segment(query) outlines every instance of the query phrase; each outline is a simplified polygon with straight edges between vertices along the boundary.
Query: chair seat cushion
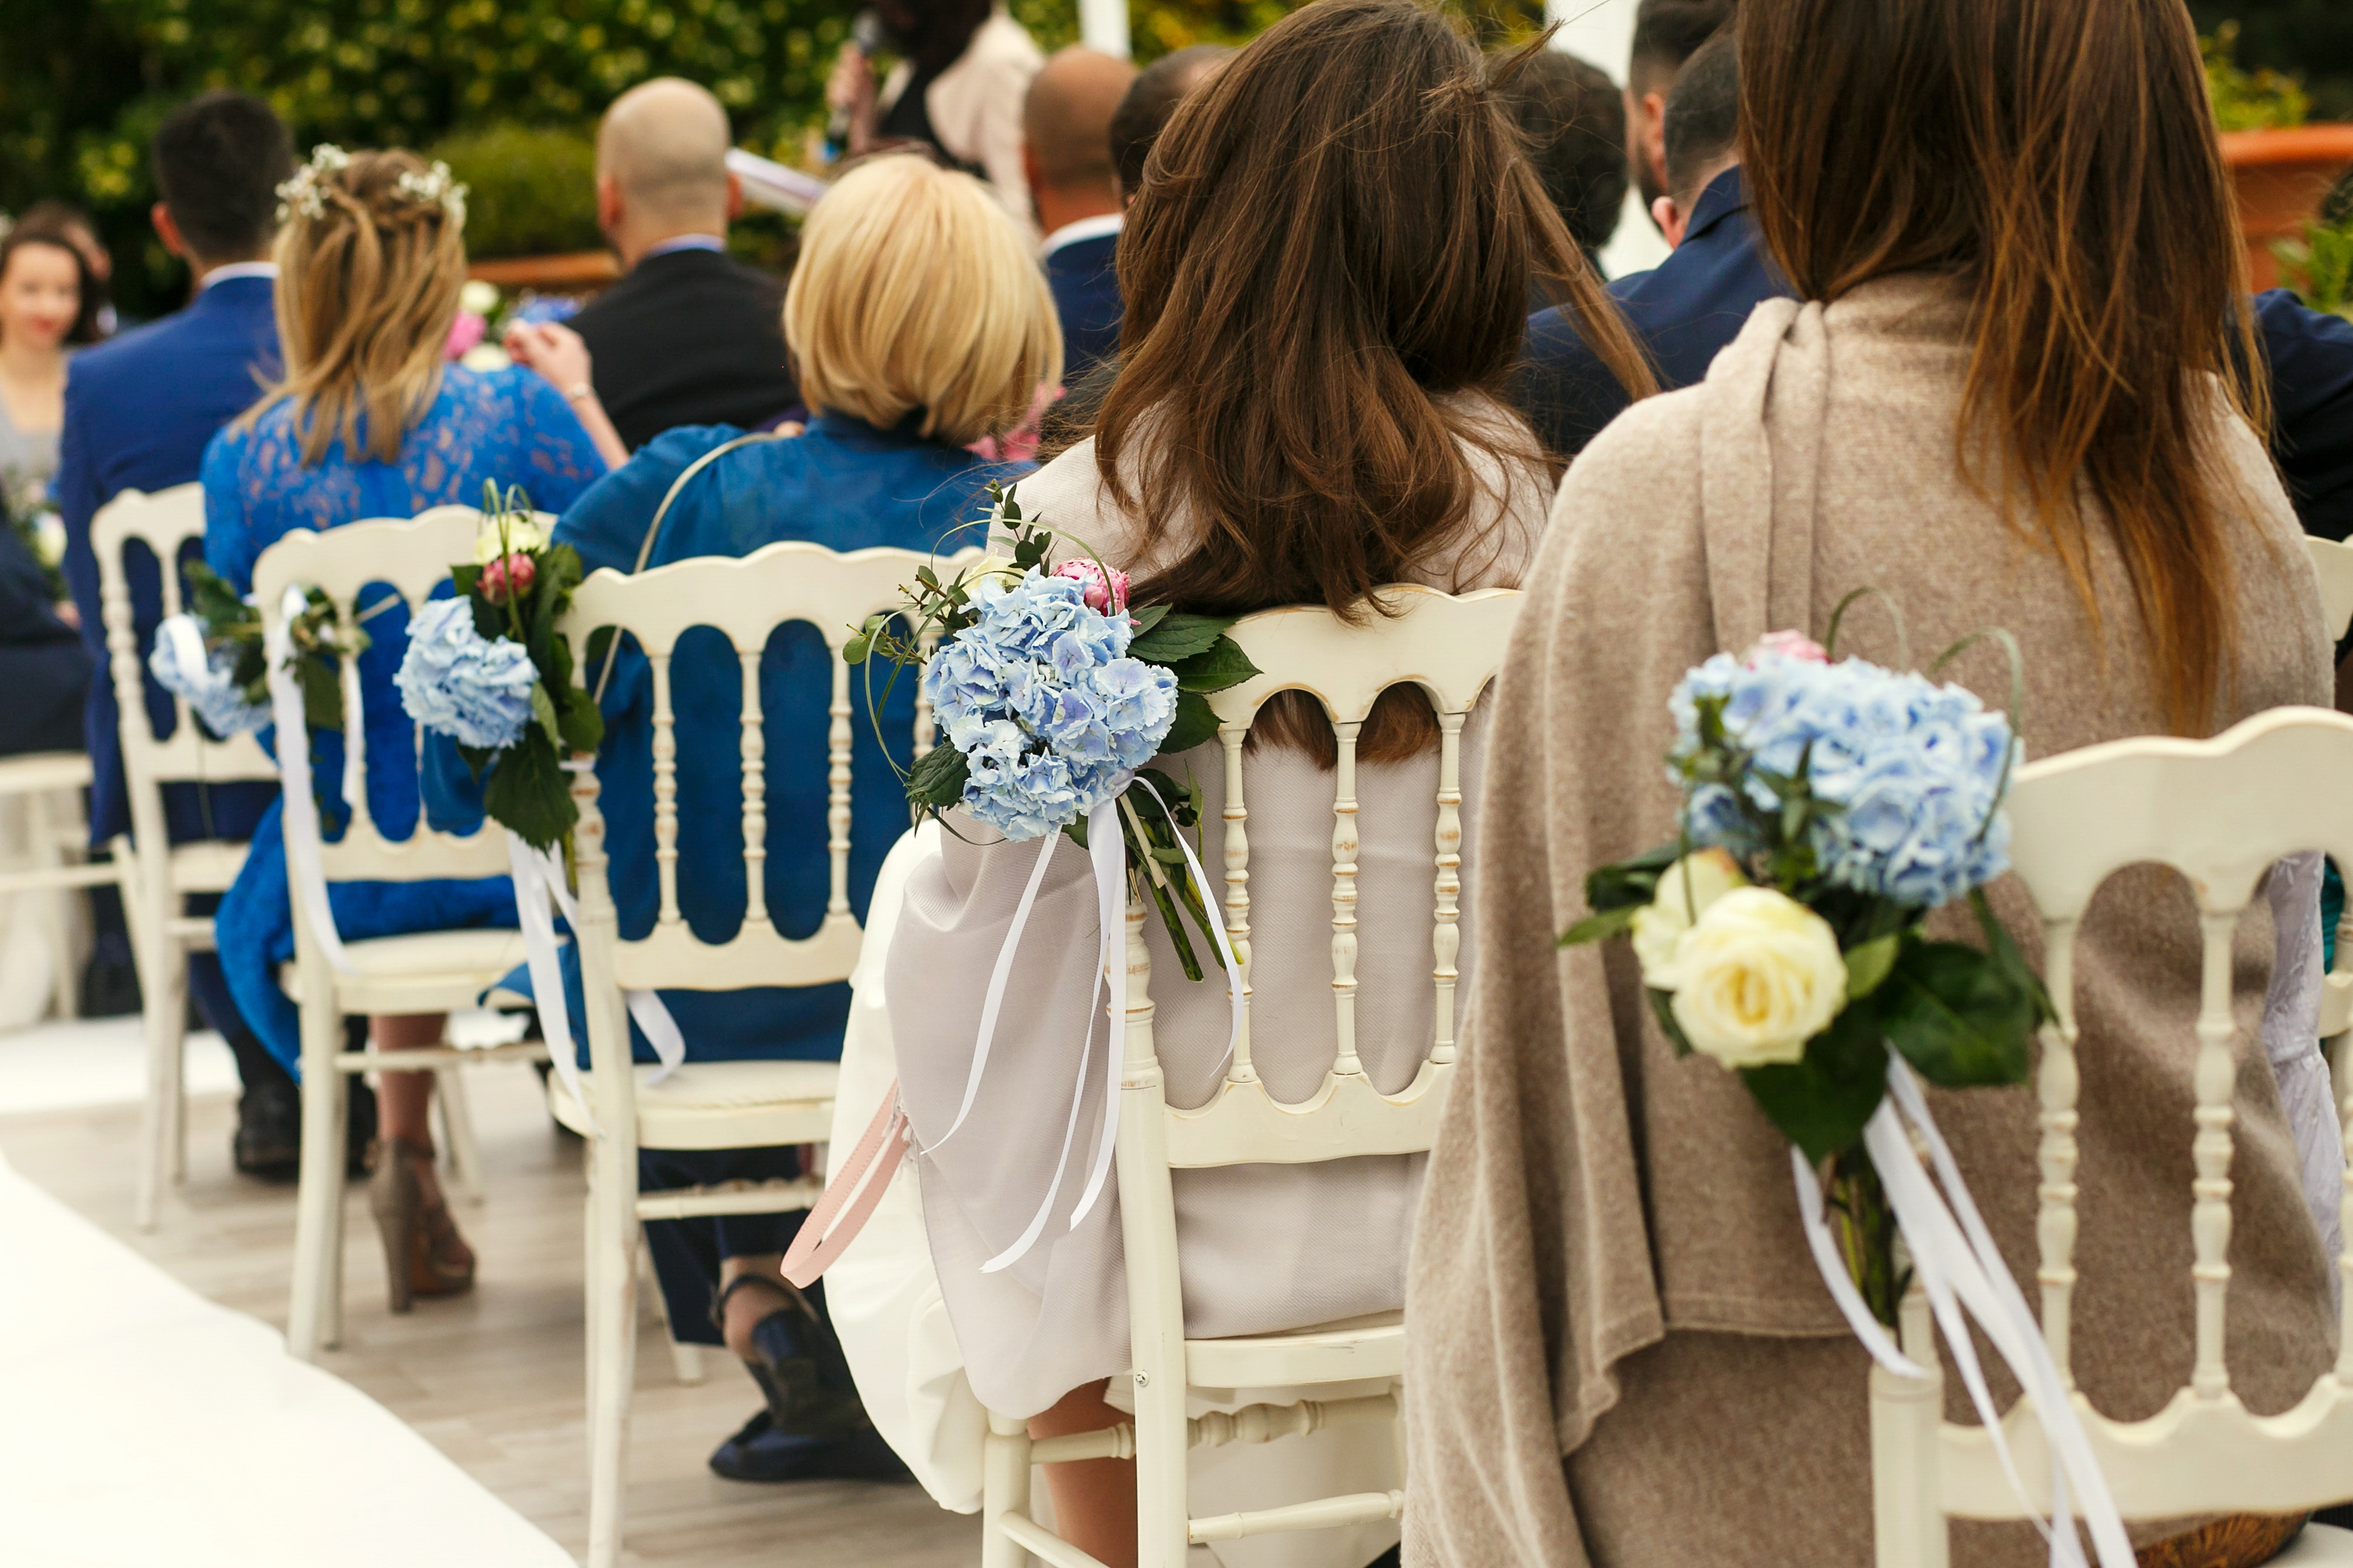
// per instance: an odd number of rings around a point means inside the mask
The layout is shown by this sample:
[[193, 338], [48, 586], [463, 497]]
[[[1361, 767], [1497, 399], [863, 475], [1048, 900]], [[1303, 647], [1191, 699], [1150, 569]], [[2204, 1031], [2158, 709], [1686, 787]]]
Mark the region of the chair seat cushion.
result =
[[[335, 976], [339, 1002], [346, 1011], [376, 1014], [427, 1013], [472, 1008], [486, 991], [526, 958], [522, 935], [517, 930], [472, 929], [369, 939], [344, 944], [356, 973]], [[298, 995], [298, 966], [290, 961], [280, 967], [280, 984], [290, 995]]]
[[[657, 1083], [652, 1081], [659, 1068], [646, 1063], [635, 1067], [638, 1143], [641, 1147], [682, 1150], [723, 1149], [825, 1142], [828, 1138], [839, 1065], [837, 1061], [748, 1060], [686, 1063]], [[550, 1110], [563, 1124], [586, 1135], [589, 1122], [558, 1075], [549, 1075]], [[593, 1101], [595, 1075], [584, 1074], [581, 1079]]]
[[1402, 1376], [1403, 1339], [1402, 1312], [1393, 1310], [1273, 1333], [1186, 1342], [1187, 1381], [1195, 1387], [1222, 1389], [1335, 1383]]
[[2273, 1561], [2279, 1568], [2353, 1568], [2353, 1531], [2316, 1523], [2307, 1525], [2288, 1548]]

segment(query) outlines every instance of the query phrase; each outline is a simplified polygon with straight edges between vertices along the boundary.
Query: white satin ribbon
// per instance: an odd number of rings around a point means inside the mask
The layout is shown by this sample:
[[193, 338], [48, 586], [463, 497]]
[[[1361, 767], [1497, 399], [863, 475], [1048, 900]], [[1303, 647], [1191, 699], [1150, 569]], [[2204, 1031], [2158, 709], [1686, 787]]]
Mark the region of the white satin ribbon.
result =
[[[296, 888], [320, 952], [336, 972], [348, 975], [357, 973], [335, 926], [322, 868], [322, 834], [308, 755], [309, 738], [300, 686], [292, 666], [291, 623], [305, 608], [306, 599], [301, 587], [290, 584], [281, 600], [280, 616], [265, 634], [265, 661], [277, 737], [283, 808], [280, 831]], [[355, 775], [356, 767], [346, 765], [346, 783]]]
[[[1889, 1051], [1888, 1095], [1865, 1129], [1864, 1142], [1906, 1242], [1915, 1268], [2007, 1479], [2049, 1542], [2052, 1568], [2083, 1568], [2084, 1562], [2071, 1514], [2080, 1513], [2092, 1535], [2101, 1568], [2134, 1568], [2134, 1553], [2076, 1410], [2035, 1319], [1985, 1226], [1907, 1064]], [[1968, 1332], [1972, 1318], [2000, 1352], [2034, 1408], [2052, 1456], [2054, 1512], [2047, 1521], [2030, 1504]], [[1814, 1258], [1831, 1295], [1874, 1360], [1897, 1375], [1925, 1379], [1929, 1373], [1903, 1354], [1861, 1300], [1829, 1237], [1819, 1184], [1801, 1152], [1792, 1149], [1799, 1206]], [[1916, 1132], [1937, 1177], [1932, 1182], [1913, 1149]]]

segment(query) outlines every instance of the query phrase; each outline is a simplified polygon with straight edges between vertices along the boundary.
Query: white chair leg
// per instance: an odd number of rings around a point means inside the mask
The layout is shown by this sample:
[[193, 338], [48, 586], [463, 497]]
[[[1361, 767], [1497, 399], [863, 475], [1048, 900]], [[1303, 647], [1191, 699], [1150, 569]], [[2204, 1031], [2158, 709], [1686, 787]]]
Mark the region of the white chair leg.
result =
[[[53, 1004], [58, 1018], [69, 1021], [79, 1017], [79, 1002], [69, 896], [67, 891], [45, 889], [25, 895], [37, 900], [40, 923], [49, 948], [53, 975]], [[25, 795], [26, 843], [29, 863], [38, 868], [56, 868], [67, 864], [66, 847], [53, 812], [49, 792], [36, 791]], [[126, 918], [136, 918], [132, 911], [126, 910]]]
[[343, 1022], [331, 1009], [309, 1005], [302, 1009], [302, 1128], [292, 1289], [287, 1334], [289, 1353], [311, 1362], [320, 1351], [340, 1343], [343, 1226], [346, 1157], [346, 1083], [335, 1061], [343, 1042]]
[[1027, 1516], [1029, 1512], [1031, 1479], [1030, 1443], [1025, 1422], [990, 1411], [988, 1416], [989, 1431], [985, 1442], [982, 1568], [1027, 1568], [1031, 1559], [1026, 1549], [1002, 1531], [1001, 1521], [1007, 1515]]
[[1189, 1551], [1188, 1495], [1188, 1441], [1183, 1379], [1169, 1379], [1174, 1387], [1142, 1383], [1134, 1390], [1139, 1547], [1138, 1568], [1185, 1568]]
[[601, 1139], [590, 1151], [599, 1168], [590, 1206], [593, 1221], [594, 1279], [600, 1300], [590, 1322], [595, 1369], [591, 1390], [590, 1436], [591, 1483], [588, 1568], [617, 1568], [621, 1549], [628, 1418], [633, 1384], [636, 1342], [636, 1247], [640, 1226], [635, 1213], [635, 1182], [616, 1165], [625, 1150]]
[[479, 1146], [475, 1135], [465, 1080], [465, 1065], [452, 1062], [435, 1068], [438, 1097], [447, 1148], [446, 1170], [449, 1188], [470, 1205], [480, 1206], [484, 1201]]
[[142, 1232], [155, 1229], [165, 1186], [185, 1179], [185, 1111], [184, 1063], [187, 982], [186, 952], [177, 942], [159, 941], [149, 943], [153, 961], [142, 965], [143, 1024], [148, 1057], [140, 1178], [135, 1198], [135, 1221]]
[[701, 1345], [678, 1339], [659, 1278], [652, 1265], [649, 1238], [640, 1227], [640, 1258], [643, 1263], [643, 1282], [650, 1298], [666, 1342], [670, 1349], [675, 1379], [682, 1385], [698, 1386], [705, 1381]]

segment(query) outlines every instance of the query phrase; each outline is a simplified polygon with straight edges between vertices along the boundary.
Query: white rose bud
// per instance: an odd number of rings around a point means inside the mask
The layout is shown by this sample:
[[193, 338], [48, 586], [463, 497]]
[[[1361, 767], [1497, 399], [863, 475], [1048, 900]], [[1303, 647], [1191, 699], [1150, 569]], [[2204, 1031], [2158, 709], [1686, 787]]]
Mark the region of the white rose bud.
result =
[[1722, 847], [1700, 850], [1676, 862], [1662, 875], [1652, 902], [1634, 914], [1630, 934], [1646, 985], [1658, 990], [1673, 991], [1679, 986], [1674, 963], [1683, 939], [1701, 913], [1725, 893], [1747, 884], [1737, 861]]
[[1680, 943], [1674, 964], [1680, 983], [1672, 1005], [1674, 1018], [1693, 1048], [1732, 1068], [1799, 1061], [1808, 1040], [1826, 1027], [1846, 1002], [1847, 972], [1834, 932], [1820, 916], [1776, 889], [1752, 887], [1731, 890], [1709, 904]]
[[545, 541], [537, 524], [529, 515], [511, 515], [504, 520], [503, 532], [496, 521], [486, 517], [478, 531], [476, 542], [477, 563], [485, 564], [505, 553], [537, 551], [544, 547]]

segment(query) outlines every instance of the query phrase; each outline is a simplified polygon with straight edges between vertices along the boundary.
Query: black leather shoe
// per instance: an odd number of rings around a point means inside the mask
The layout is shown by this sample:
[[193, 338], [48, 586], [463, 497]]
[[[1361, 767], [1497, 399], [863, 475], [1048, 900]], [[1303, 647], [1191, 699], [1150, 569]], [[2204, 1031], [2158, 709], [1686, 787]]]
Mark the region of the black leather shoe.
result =
[[911, 1473], [871, 1427], [845, 1436], [816, 1437], [778, 1432], [769, 1411], [764, 1407], [709, 1458], [710, 1468], [723, 1478], [751, 1482], [781, 1482], [825, 1479], [845, 1479], [898, 1481], [912, 1480]]
[[815, 1437], [842, 1437], [871, 1430], [842, 1348], [831, 1326], [807, 1294], [781, 1278], [747, 1275], [729, 1282], [714, 1300], [712, 1315], [714, 1326], [723, 1326], [726, 1301], [740, 1289], [754, 1287], [783, 1294], [786, 1304], [759, 1321], [752, 1331], [752, 1352], [744, 1364], [763, 1393], [776, 1434]]
[[240, 1098], [238, 1121], [232, 1142], [233, 1164], [238, 1173], [271, 1182], [291, 1182], [299, 1173], [301, 1135], [301, 1106], [298, 1089], [290, 1081], [268, 1081], [248, 1089]]

